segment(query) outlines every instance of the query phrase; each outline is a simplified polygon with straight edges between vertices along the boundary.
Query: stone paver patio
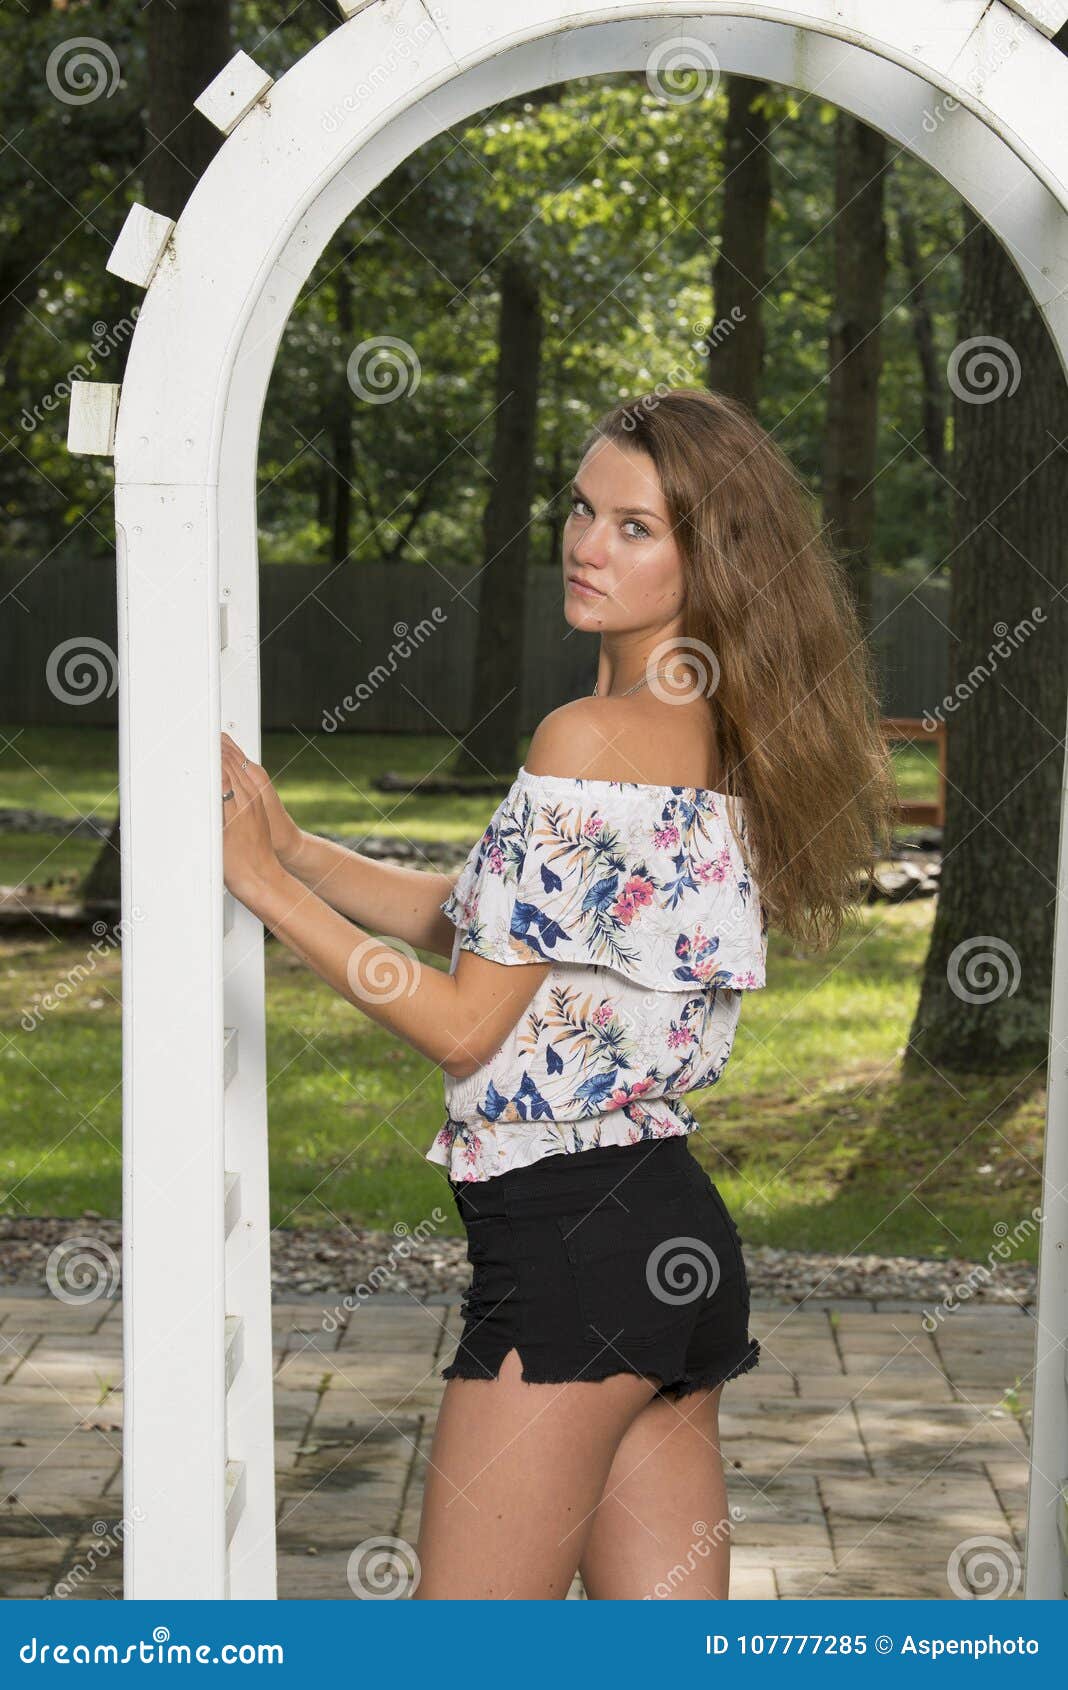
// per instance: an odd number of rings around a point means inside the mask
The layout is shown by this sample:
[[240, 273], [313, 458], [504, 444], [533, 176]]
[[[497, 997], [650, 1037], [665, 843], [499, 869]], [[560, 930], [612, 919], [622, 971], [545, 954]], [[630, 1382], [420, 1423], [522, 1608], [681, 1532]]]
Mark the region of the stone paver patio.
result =
[[[969, 1586], [977, 1594], [989, 1593], [990, 1558], [1004, 1572], [1001, 1594], [1021, 1598], [1034, 1333], [1031, 1312], [1008, 1304], [961, 1307], [929, 1334], [920, 1323], [925, 1305], [901, 1301], [811, 1300], [800, 1306], [753, 1297], [751, 1326], [762, 1345], [761, 1366], [727, 1385], [721, 1407], [721, 1438], [733, 1514], [732, 1598], [956, 1598], [948, 1568], [953, 1551], [977, 1537], [997, 1539], [991, 1552], [978, 1548]], [[328, 1331], [334, 1305], [320, 1297], [275, 1304], [279, 1594], [281, 1598], [356, 1599], [346, 1576], [350, 1553], [363, 1540], [384, 1535], [415, 1544], [424, 1467], [443, 1384], [437, 1372], [451, 1356], [459, 1330], [459, 1297], [416, 1303], [409, 1296], [381, 1294], [355, 1312], [342, 1330]], [[121, 1598], [121, 1304], [113, 1299], [68, 1306], [46, 1293], [7, 1287], [0, 1303], [0, 1597], [60, 1595]], [[957, 1578], [969, 1578], [967, 1551]]]

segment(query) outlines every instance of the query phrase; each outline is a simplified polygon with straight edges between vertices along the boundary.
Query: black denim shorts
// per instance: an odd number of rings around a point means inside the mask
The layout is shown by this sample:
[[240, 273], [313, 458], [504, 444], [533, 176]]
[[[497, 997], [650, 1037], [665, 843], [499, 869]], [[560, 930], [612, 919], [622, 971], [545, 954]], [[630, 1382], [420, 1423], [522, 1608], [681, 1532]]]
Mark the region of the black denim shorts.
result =
[[680, 1136], [557, 1154], [483, 1181], [449, 1182], [465, 1229], [473, 1273], [460, 1310], [465, 1322], [455, 1357], [441, 1378], [495, 1379], [509, 1349], [517, 1349], [528, 1382], [596, 1381], [626, 1371], [655, 1379], [659, 1395], [677, 1398], [697, 1389], [715, 1386], [758, 1365], [760, 1345], [749, 1335], [750, 1293], [738, 1230], [715, 1185]]

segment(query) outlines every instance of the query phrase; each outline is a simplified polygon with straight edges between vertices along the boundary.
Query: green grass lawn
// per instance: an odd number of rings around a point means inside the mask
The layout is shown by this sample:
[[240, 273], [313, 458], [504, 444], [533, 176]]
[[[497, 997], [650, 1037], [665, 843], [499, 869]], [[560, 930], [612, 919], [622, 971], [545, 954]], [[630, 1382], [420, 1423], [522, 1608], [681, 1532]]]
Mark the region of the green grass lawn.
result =
[[[330, 734], [319, 732], [313, 738], [299, 733], [269, 733], [263, 737], [262, 760], [292, 816], [305, 829], [354, 836], [370, 833], [416, 841], [423, 839], [469, 843], [478, 836], [495, 801], [486, 794], [419, 796], [376, 791], [372, 779], [387, 770], [416, 778], [431, 771], [445, 772], [452, 742], [441, 736]], [[118, 812], [118, 733], [109, 729], [7, 728], [2, 730], [9, 747], [0, 753], [0, 808], [30, 808], [61, 816], [92, 815], [109, 826]], [[73, 884], [88, 870], [98, 850], [96, 841], [41, 834], [0, 835], [0, 884], [53, 884], [55, 891]]]
[[[312, 737], [297, 733], [264, 734], [261, 757], [289, 811], [303, 828], [353, 836], [372, 833], [416, 841], [427, 839], [470, 843], [478, 836], [495, 801], [486, 794], [419, 796], [378, 792], [370, 782], [387, 769], [413, 777], [446, 767], [451, 743], [442, 736], [334, 735], [321, 732]], [[118, 735], [109, 729], [6, 728], [2, 730], [8, 748], [0, 752], [0, 808], [30, 808], [61, 816], [93, 815], [109, 826], [118, 812]], [[89, 868], [99, 847], [95, 841], [42, 834], [0, 834], [0, 884], [48, 886], [57, 891], [74, 886]], [[923, 746], [901, 745], [893, 753], [901, 797], [911, 799], [935, 797], [938, 767], [932, 750]]]
[[[800, 1248], [988, 1257], [998, 1220], [1013, 1226], [1039, 1201], [1045, 1092], [1036, 1080], [900, 1078], [899, 1057], [909, 1032], [934, 904], [865, 907], [835, 951], [817, 960], [802, 958], [776, 933], [769, 948], [769, 990], [746, 995], [734, 1052], [720, 1085], [688, 1097], [704, 1128], [692, 1143], [735, 1212], [745, 1242]], [[438, 1204], [448, 1215], [448, 1231], [460, 1231], [442, 1171], [423, 1158], [443, 1118], [441, 1077], [429, 1062], [341, 999], [275, 940], [267, 946], [269, 1110], [273, 1224], [415, 1226]], [[111, 1216], [120, 1212], [121, 1092], [120, 958], [113, 949], [94, 957], [86, 940], [54, 942], [42, 934], [21, 934], [2, 943], [3, 1083], [0, 1095], [0, 1206], [12, 1213], [78, 1215], [86, 1208]], [[395, 800], [365, 790], [369, 770], [430, 767], [443, 755], [444, 741], [328, 739], [325, 752], [290, 735], [271, 735], [263, 756], [302, 825], [472, 841], [482, 829], [492, 798]], [[29, 729], [17, 742], [24, 756], [42, 759], [35, 777], [8, 751], [0, 801], [63, 811], [114, 810], [113, 736], [89, 732], [80, 755], [74, 736]], [[66, 976], [76, 982], [69, 996], [28, 1033], [20, 1025], [22, 1014]], [[902, 786], [917, 797], [931, 790], [922, 752], [903, 753]], [[1033, 1260], [1034, 1238], [1018, 1254]]]

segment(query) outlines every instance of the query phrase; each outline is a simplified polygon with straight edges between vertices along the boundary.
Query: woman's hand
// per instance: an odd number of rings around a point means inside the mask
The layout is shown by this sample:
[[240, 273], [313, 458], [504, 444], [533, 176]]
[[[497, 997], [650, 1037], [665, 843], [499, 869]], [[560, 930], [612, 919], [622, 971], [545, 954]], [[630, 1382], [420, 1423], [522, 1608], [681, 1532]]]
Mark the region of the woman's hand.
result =
[[[238, 767], [244, 761], [243, 779], [258, 793], [268, 821], [272, 847], [277, 858], [287, 869], [294, 860], [303, 839], [303, 833], [285, 808], [266, 770], [260, 765], [247, 758], [230, 735], [222, 732], [223, 772], [226, 777], [226, 760], [228, 751], [235, 757]], [[222, 790], [228, 790], [231, 783], [227, 777]]]
[[224, 882], [227, 889], [247, 905], [255, 890], [280, 872], [279, 859], [274, 848], [269, 818], [256, 773], [258, 766], [249, 761], [230, 737], [224, 733], [222, 751], [223, 841]]

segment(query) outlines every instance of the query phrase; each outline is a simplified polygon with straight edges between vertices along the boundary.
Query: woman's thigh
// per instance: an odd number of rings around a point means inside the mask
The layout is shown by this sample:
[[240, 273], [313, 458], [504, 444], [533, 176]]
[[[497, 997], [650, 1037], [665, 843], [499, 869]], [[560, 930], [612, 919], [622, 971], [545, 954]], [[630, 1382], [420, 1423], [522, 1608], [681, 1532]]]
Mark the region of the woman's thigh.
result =
[[415, 1599], [565, 1599], [580, 1560], [621, 1438], [656, 1390], [656, 1381], [625, 1372], [597, 1382], [533, 1383], [522, 1380], [519, 1353], [513, 1348], [505, 1357], [497, 1379], [450, 1379], [443, 1395], [425, 1477], [422, 1516], [417, 1550], [420, 1570]]
[[690, 1393], [676, 1402], [660, 1396], [637, 1413], [619, 1442], [580, 1562], [583, 1584], [589, 1599], [725, 1599], [729, 1594], [730, 1522], [719, 1442], [718, 1411], [722, 1386]]

